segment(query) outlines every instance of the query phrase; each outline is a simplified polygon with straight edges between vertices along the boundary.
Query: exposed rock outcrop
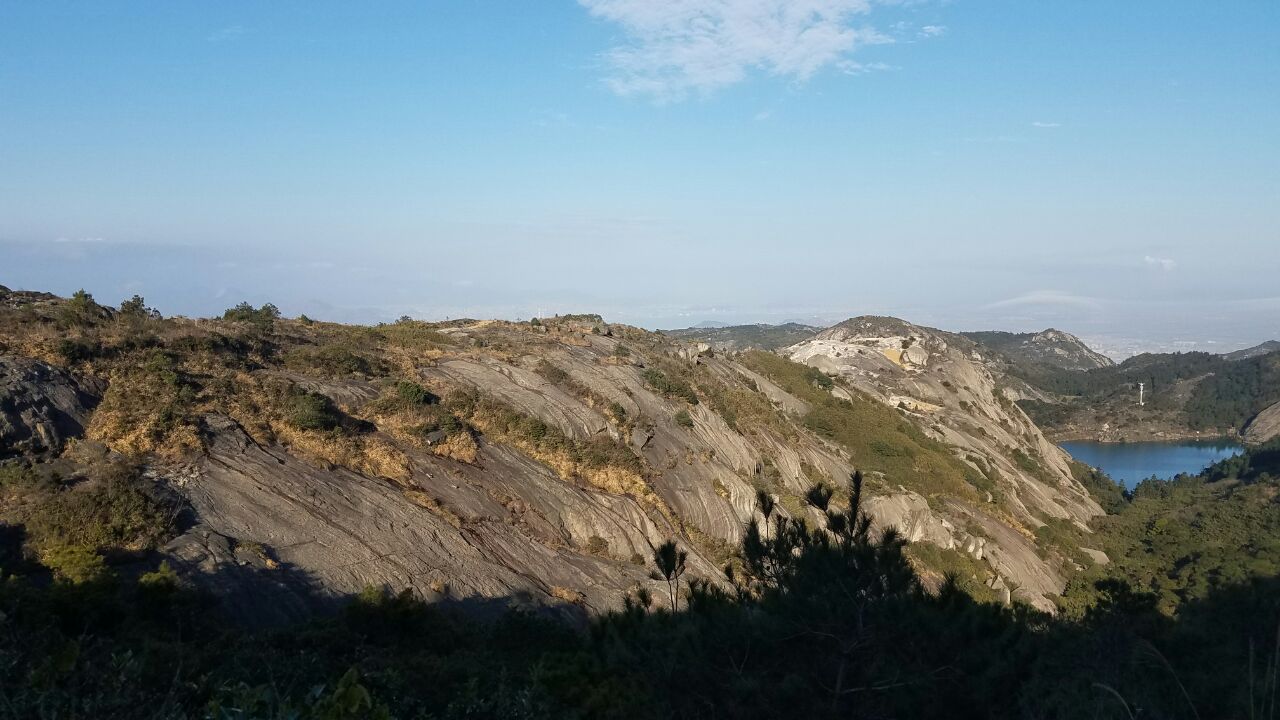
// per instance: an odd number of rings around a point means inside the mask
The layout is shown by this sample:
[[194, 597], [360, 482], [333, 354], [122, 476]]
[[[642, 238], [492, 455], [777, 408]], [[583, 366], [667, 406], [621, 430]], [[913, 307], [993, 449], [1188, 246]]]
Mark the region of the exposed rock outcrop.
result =
[[999, 478], [999, 512], [953, 500], [943, 512], [935, 511], [940, 525], [971, 529], [986, 541], [981, 552], [993, 569], [1019, 589], [1017, 594], [1044, 608], [1050, 605], [1046, 598], [1062, 590], [1063, 577], [1056, 563], [1046, 561], [1030, 538], [1032, 530], [1051, 520], [1067, 520], [1085, 530], [1087, 521], [1103, 511], [1071, 474], [1067, 455], [1048, 440], [1005, 393], [980, 346], [961, 336], [914, 325], [894, 318], [862, 317], [848, 320], [784, 351], [790, 358], [844, 379], [869, 396], [904, 413], [963, 460]]
[[1260, 444], [1280, 435], [1280, 402], [1270, 406], [1261, 412], [1251, 420], [1244, 430], [1243, 438], [1246, 443], [1253, 444]]
[[[646, 570], [628, 559], [671, 534], [670, 528], [660, 528], [633, 500], [566, 485], [541, 466], [500, 447], [484, 447], [484, 469], [423, 454], [415, 457], [415, 482], [406, 488], [338, 468], [319, 469], [278, 448], [259, 447], [228, 417], [208, 417], [205, 424], [210, 441], [207, 457], [196, 467], [171, 477], [190, 503], [200, 522], [166, 549], [188, 576], [228, 599], [237, 616], [252, 621], [264, 610], [263, 593], [275, 599], [265, 607], [272, 620], [313, 610], [314, 598], [358, 593], [367, 586], [412, 590], [424, 598], [475, 601], [499, 598], [522, 600], [531, 606], [555, 607], [556, 587], [582, 594], [584, 610], [613, 608], [634, 584], [650, 582]], [[586, 543], [597, 536], [617, 558], [573, 551], [577, 542]], [[698, 574], [714, 574], [714, 567], [697, 556], [690, 563]]]
[[79, 379], [64, 370], [33, 359], [0, 355], [0, 458], [16, 453], [60, 450], [65, 440], [81, 435], [90, 412], [97, 403], [101, 388], [98, 383]]

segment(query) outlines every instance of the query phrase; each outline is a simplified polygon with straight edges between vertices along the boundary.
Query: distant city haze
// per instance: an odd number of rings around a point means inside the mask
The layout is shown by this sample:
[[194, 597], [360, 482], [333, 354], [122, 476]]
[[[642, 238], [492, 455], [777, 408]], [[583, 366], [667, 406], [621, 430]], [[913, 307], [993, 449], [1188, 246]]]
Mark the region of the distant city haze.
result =
[[825, 325], [859, 314], [891, 315], [947, 330], [1067, 330], [1115, 358], [1146, 350], [1233, 350], [1280, 336], [1280, 2], [1017, 3], [836, 1], [811, 3], [593, 0], [537, 3], [348, 3], [86, 4], [50, 2], [0, 4], [0, 285], [68, 294], [82, 287], [109, 304], [139, 293], [165, 314], [213, 315], [240, 301], [276, 303], [286, 314], [352, 322], [597, 312], [609, 320], [654, 328], [788, 321]]

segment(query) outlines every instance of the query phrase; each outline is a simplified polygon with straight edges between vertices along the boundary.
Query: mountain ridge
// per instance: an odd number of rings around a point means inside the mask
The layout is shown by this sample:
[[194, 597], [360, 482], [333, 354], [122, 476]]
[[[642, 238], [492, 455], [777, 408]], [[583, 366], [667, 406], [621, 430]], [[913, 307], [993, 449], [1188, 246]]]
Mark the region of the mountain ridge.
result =
[[[857, 385], [758, 350], [728, 357], [714, 349], [584, 315], [530, 321], [402, 322], [366, 327], [281, 318], [273, 307], [236, 306], [219, 319], [163, 319], [138, 302], [118, 310], [79, 296], [0, 309], [0, 355], [40, 364], [42, 380], [15, 371], [12, 384], [37, 402], [68, 382], [94, 388], [80, 438], [55, 437], [32, 461], [81, 444], [140, 461], [148, 477], [185, 499], [196, 521], [162, 549], [193, 583], [236, 577], [237, 547], [260, 547], [270, 561], [304, 571], [330, 593], [354, 593], [369, 584], [411, 589], [423, 598], [525, 596], [534, 607], [573, 607], [593, 613], [616, 607], [629, 588], [651, 584], [642, 558], [668, 537], [688, 548], [691, 572], [714, 581], [756, 509], [757, 491], [773, 494], [785, 514], [818, 522], [802, 498], [814, 482], [837, 484], [857, 467], [868, 474], [868, 510], [880, 526], [896, 526], [909, 541], [936, 546], [921, 567], [936, 575], [959, 567], [975, 592], [1024, 601], [1049, 610], [1080, 550], [1036, 535], [1044, 523], [1064, 523], [1087, 535], [1086, 519], [1100, 512], [1054, 446], [1006, 435], [1043, 480], [1018, 469], [1012, 456], [984, 457], [990, 447], [962, 447], [930, 428], [924, 414], [868, 397]], [[209, 588], [225, 598], [255, 597], [253, 590], [233, 585]], [[2, 427], [30, 427], [34, 416], [6, 413]], [[323, 553], [305, 538], [326, 537]]]

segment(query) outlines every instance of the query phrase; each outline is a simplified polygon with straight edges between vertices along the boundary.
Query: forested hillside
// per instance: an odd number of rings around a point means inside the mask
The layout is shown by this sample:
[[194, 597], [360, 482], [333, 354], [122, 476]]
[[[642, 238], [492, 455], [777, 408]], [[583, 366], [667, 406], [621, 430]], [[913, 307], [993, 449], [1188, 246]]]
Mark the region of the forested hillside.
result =
[[[1043, 364], [1011, 363], [1006, 372], [1033, 390], [1019, 403], [1048, 433], [1072, 435], [1108, 424], [1122, 432], [1129, 430], [1129, 439], [1141, 439], [1158, 435], [1235, 434], [1245, 427], [1258, 413], [1280, 400], [1280, 353], [1269, 353], [1236, 360], [1202, 352], [1137, 355], [1116, 366], [1085, 371], [1072, 371]], [[1143, 405], [1138, 406], [1138, 383], [1142, 383]]]

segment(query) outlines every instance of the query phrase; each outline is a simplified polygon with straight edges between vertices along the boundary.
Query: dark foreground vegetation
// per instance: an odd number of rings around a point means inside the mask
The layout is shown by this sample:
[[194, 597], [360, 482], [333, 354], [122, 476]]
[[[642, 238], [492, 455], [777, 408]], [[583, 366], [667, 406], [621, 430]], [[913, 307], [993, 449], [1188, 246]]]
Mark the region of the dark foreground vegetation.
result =
[[[671, 544], [655, 551], [655, 574], [668, 580], [679, 609], [672, 613], [641, 591], [626, 599], [626, 608], [579, 628], [513, 611], [490, 623], [468, 620], [453, 610], [371, 588], [334, 616], [289, 629], [254, 633], [222, 623], [213, 600], [183, 588], [166, 566], [141, 575], [105, 571], [56, 581], [17, 551], [24, 539], [10, 528], [0, 560], [0, 716], [19, 718], [634, 718], [917, 717], [1275, 718], [1280, 654], [1280, 581], [1248, 572], [1177, 595], [1176, 614], [1162, 611], [1163, 589], [1118, 563], [1135, 582], [1103, 574], [1076, 591], [1060, 616], [974, 601], [953, 578], [926, 592], [903, 551], [905, 543], [893, 530], [875, 534], [860, 510], [862, 483], [857, 475], [846, 489], [816, 486], [805, 499], [826, 516], [824, 529], [781, 517], [766, 493], [757, 498], [766, 523], [751, 525], [723, 580], [683, 582], [683, 555]], [[1266, 521], [1209, 516], [1209, 522], [1264, 523], [1274, 539], [1254, 554], [1275, 555], [1275, 482], [1247, 463], [1238, 463], [1233, 486], [1270, 495], [1253, 508]], [[1186, 512], [1178, 498], [1195, 479], [1181, 479], [1160, 492], [1140, 486], [1128, 503], [1144, 507], [1138, 528], [1166, 523], [1168, 512]], [[144, 526], [153, 522], [154, 501], [134, 498], [122, 510]], [[1199, 547], [1217, 529], [1192, 522], [1187, 541]], [[1224, 564], [1183, 557], [1172, 561], [1211, 572]], [[1149, 559], [1151, 575], [1176, 570], [1163, 555]], [[1166, 511], [1146, 506], [1153, 494], [1165, 499]]]

